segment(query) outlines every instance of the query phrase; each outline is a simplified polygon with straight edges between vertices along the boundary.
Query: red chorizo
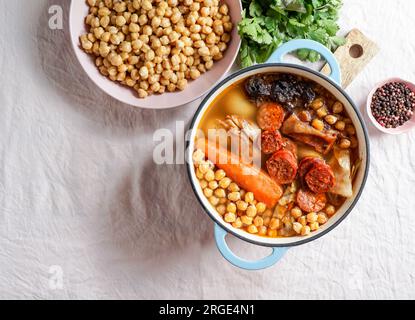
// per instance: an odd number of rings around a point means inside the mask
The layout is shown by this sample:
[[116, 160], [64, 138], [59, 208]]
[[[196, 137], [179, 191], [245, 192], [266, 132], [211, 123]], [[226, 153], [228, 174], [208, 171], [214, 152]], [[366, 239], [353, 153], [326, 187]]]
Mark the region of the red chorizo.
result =
[[310, 190], [316, 193], [325, 193], [330, 191], [334, 187], [335, 183], [335, 177], [333, 172], [330, 166], [324, 163], [316, 163], [311, 169], [305, 176], [305, 181]]
[[267, 161], [266, 166], [269, 174], [277, 183], [282, 184], [288, 184], [293, 182], [297, 175], [298, 165], [296, 160], [294, 156], [291, 152], [284, 150], [280, 150], [272, 155], [270, 159]]
[[285, 113], [283, 107], [276, 103], [269, 103], [269, 102], [262, 105], [258, 111], [257, 118], [257, 122], [259, 126], [262, 130], [279, 130], [282, 126], [285, 117]]
[[312, 192], [308, 190], [300, 189], [300, 190], [297, 195], [297, 203], [300, 208], [304, 211], [309, 213], [312, 212], [318, 212], [325, 208], [327, 201], [326, 195], [323, 193], [317, 194]]
[[315, 165], [319, 163], [324, 163], [322, 159], [313, 157], [305, 157], [300, 163], [298, 173], [301, 178], [304, 178], [305, 176], [314, 166]]
[[280, 150], [283, 146], [284, 141], [279, 131], [277, 130], [266, 130], [262, 132], [261, 137], [261, 149], [264, 154], [272, 154]]

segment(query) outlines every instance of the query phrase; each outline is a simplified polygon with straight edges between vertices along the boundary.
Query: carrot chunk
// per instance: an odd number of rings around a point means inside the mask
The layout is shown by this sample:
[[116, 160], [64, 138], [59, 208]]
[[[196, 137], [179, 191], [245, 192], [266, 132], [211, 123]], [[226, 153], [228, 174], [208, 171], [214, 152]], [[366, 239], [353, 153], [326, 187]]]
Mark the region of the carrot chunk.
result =
[[231, 152], [213, 142], [206, 139], [200, 139], [196, 141], [196, 148], [203, 150], [205, 150], [206, 157], [215, 164], [219, 168], [225, 171], [228, 177], [231, 179], [242, 188], [249, 192], [252, 192], [257, 200], [266, 204], [268, 208], [273, 208], [277, 203], [283, 194], [283, 188], [264, 171], [256, 167], [251, 164], [243, 163], [240, 158]]

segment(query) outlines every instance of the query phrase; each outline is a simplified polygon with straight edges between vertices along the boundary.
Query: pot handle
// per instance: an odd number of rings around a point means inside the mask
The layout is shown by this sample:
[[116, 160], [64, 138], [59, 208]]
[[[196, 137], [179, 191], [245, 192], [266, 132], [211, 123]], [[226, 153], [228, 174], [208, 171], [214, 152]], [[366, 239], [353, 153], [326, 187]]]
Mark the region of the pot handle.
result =
[[300, 39], [292, 40], [280, 46], [271, 56], [266, 63], [282, 63], [285, 55], [291, 52], [301, 49], [308, 49], [313, 50], [317, 52], [322, 55], [330, 66], [331, 70], [330, 78], [334, 80], [337, 84], [341, 84], [341, 71], [340, 66], [338, 62], [332, 52], [326, 47], [320, 43], [312, 40]]
[[217, 224], [215, 224], [215, 238], [216, 244], [220, 252], [225, 259], [233, 265], [242, 269], [249, 270], [260, 270], [265, 269], [274, 265], [281, 259], [288, 249], [286, 248], [272, 248], [273, 250], [272, 254], [260, 260], [256, 261], [252, 261], [246, 260], [237, 256], [232, 252], [227, 244], [225, 239], [227, 232], [221, 227]]

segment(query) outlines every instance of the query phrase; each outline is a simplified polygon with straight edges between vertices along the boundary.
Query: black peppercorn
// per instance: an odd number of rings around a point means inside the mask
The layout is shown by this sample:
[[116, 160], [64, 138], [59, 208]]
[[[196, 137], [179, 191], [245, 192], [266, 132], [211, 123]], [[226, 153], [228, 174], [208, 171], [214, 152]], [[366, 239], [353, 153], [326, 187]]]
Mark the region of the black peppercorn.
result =
[[410, 120], [413, 114], [415, 105], [415, 94], [406, 84], [398, 82], [393, 82], [385, 85], [376, 91], [372, 99], [371, 110], [374, 117], [378, 123], [387, 128], [396, 128], [403, 125]]

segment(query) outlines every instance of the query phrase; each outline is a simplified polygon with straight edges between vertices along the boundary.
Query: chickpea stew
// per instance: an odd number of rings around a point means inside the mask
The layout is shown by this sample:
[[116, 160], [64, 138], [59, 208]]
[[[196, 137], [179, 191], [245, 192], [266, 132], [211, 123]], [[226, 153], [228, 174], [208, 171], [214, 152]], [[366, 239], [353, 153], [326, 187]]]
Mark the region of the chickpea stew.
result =
[[80, 37], [80, 43], [83, 50], [95, 58], [95, 63], [101, 74], [113, 81], [134, 89], [137, 93], [139, 98], [145, 98], [150, 95], [184, 90], [189, 81], [198, 79], [202, 74], [212, 69], [215, 62], [221, 60], [231, 40], [231, 33], [233, 29], [228, 6], [217, 0], [86, 0], [90, 9], [85, 21], [89, 32]]
[[227, 224], [252, 234], [271, 238], [299, 236], [307, 236], [318, 230], [332, 218], [347, 199], [353, 197], [353, 182], [360, 167], [359, 144], [353, 124], [342, 103], [320, 85], [301, 77], [283, 73], [266, 73], [242, 80], [225, 89], [212, 103], [203, 116], [199, 128], [203, 135], [197, 136], [193, 156], [195, 173], [205, 196]]

